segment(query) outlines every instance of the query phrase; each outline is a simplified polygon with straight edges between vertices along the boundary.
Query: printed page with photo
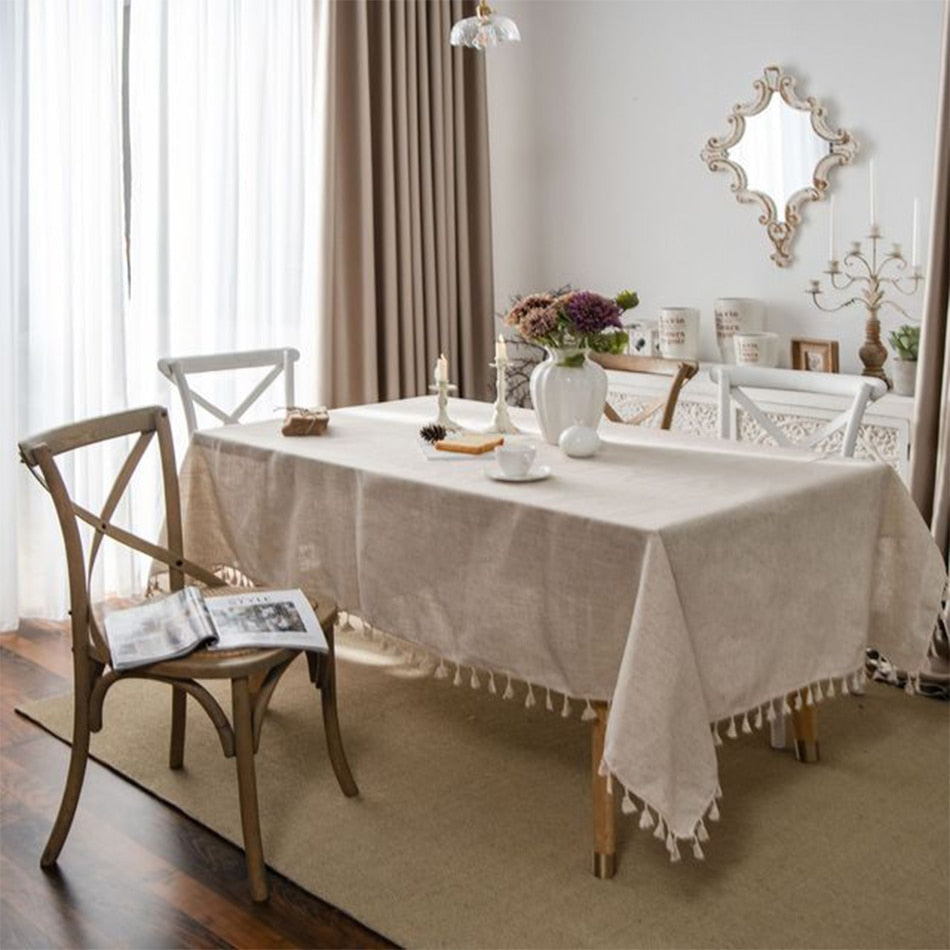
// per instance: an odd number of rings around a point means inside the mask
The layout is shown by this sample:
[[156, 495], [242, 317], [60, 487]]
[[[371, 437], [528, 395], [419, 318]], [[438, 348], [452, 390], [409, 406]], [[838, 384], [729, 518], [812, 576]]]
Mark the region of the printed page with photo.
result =
[[204, 602], [218, 637], [209, 648], [216, 650], [261, 647], [297, 648], [312, 651], [328, 651], [328, 644], [312, 607], [300, 589], [272, 591], [249, 591], [245, 593], [206, 597]]

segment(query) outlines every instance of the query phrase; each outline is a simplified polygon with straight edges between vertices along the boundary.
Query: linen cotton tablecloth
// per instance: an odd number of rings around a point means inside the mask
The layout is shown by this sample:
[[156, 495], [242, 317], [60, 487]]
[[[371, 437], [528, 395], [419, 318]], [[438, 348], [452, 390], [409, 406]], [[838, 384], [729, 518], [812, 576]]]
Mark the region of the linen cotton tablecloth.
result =
[[[434, 399], [420, 398], [334, 411], [326, 436], [308, 439], [285, 439], [274, 422], [196, 432], [181, 470], [187, 554], [201, 563], [235, 565], [259, 583], [325, 592], [369, 622], [449, 661], [474, 684], [504, 673], [535, 688], [610, 703], [603, 766], [643, 808], [642, 825], [654, 822], [673, 853], [677, 839], [704, 840], [703, 816], [716, 814], [718, 736], [775, 714], [789, 692], [809, 687], [814, 700], [862, 668], [864, 649], [873, 644], [901, 668], [917, 671], [925, 656], [947, 575], [936, 547], [897, 474], [885, 464], [821, 458], [802, 452], [714, 441], [609, 423], [601, 425], [602, 450], [590, 460], [567, 459], [553, 446], [539, 443], [539, 461], [554, 470], [546, 481], [512, 484], [486, 478], [490, 457], [431, 461], [422, 452], [416, 433], [434, 414]], [[457, 421], [476, 430], [489, 424], [491, 406], [456, 399], [449, 407]], [[512, 418], [528, 433], [537, 431], [532, 413], [515, 410]]]

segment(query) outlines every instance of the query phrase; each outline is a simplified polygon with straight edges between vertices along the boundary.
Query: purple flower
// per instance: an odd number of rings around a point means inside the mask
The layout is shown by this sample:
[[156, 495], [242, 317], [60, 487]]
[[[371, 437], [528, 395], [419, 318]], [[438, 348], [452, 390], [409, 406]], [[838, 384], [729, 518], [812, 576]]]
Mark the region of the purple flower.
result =
[[569, 295], [564, 304], [565, 315], [577, 334], [584, 335], [599, 333], [611, 327], [621, 328], [621, 310], [615, 300], [590, 291], [579, 291]]

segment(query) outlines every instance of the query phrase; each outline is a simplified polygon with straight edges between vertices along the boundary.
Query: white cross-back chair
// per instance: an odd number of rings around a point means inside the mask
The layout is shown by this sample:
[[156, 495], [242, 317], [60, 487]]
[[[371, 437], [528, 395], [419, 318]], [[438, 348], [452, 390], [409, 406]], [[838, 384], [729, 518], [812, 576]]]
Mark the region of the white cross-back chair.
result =
[[[189, 436], [198, 428], [196, 406], [200, 407], [225, 424], [238, 423], [244, 414], [283, 372], [284, 378], [284, 404], [287, 408], [294, 406], [294, 364], [299, 358], [299, 350], [286, 347], [259, 350], [163, 358], [158, 361], [159, 371], [177, 387], [182, 400]], [[266, 368], [265, 374], [250, 392], [233, 410], [227, 411], [194, 389], [189, 376], [257, 367]]]
[[[710, 371], [711, 378], [718, 384], [718, 421], [720, 438], [738, 439], [738, 422], [733, 408], [741, 409], [781, 446], [815, 447], [842, 428], [843, 436], [839, 454], [843, 457], [853, 457], [863, 416], [867, 406], [887, 392], [886, 382], [875, 378], [749, 366], [715, 366]], [[849, 407], [803, 439], [793, 440], [761, 407], [748, 393], [747, 389], [790, 391], [838, 396], [852, 399]]]
[[[853, 457], [862, 420], [867, 406], [888, 392], [884, 380], [868, 377], [818, 373], [814, 372], [749, 366], [716, 366], [710, 370], [711, 379], [718, 384], [718, 417], [720, 438], [738, 439], [738, 422], [734, 408], [738, 408], [745, 412], [780, 445], [813, 448], [840, 429], [844, 432], [839, 455], [846, 458]], [[852, 399], [849, 407], [801, 440], [793, 440], [766, 413], [745, 390], [791, 391], [838, 396]], [[805, 730], [811, 738], [796, 739], [796, 754], [804, 761], [815, 761], [817, 757], [817, 729], [812, 710], [811, 719]], [[786, 735], [785, 717], [779, 714], [771, 724], [771, 745], [776, 748], [784, 748]]]

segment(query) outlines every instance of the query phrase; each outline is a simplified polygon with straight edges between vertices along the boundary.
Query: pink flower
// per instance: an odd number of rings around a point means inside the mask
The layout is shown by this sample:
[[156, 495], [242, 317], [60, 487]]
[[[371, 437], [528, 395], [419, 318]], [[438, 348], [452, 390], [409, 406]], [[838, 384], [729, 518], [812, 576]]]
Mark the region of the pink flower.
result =
[[556, 304], [552, 303], [545, 307], [538, 307], [528, 311], [521, 321], [519, 327], [522, 336], [529, 340], [537, 340], [551, 335], [557, 330], [558, 324], [559, 309]]
[[534, 311], [546, 309], [554, 302], [554, 297], [546, 293], [530, 294], [515, 304], [504, 319], [506, 325], [520, 328], [525, 318]]

